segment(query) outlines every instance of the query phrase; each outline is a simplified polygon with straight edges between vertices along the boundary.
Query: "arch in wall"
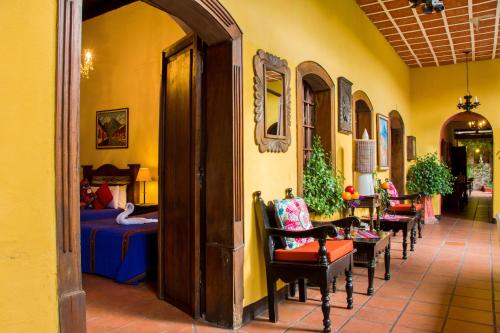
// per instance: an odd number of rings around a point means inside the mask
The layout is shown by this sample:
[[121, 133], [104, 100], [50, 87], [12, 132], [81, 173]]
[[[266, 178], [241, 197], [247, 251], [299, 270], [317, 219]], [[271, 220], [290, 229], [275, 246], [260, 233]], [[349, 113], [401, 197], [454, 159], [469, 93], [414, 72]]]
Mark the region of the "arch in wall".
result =
[[335, 141], [334, 106], [335, 86], [334, 82], [324, 68], [316, 62], [310, 61], [305, 61], [298, 65], [296, 71], [297, 78], [296, 81], [297, 86], [296, 95], [297, 123], [297, 168], [298, 180], [297, 189], [298, 193], [302, 195], [303, 185], [303, 174], [308, 150], [312, 145], [313, 135], [320, 135], [325, 150], [331, 154], [331, 161], [333, 166], [335, 166]]
[[[463, 111], [455, 114], [448, 118], [442, 125], [440, 133], [440, 157], [448, 166], [452, 167], [452, 171], [454, 171], [453, 163], [454, 159], [451, 152], [452, 148], [455, 144], [454, 140], [457, 139], [450, 136], [455, 129], [464, 129], [463, 126], [469, 126], [466, 124], [470, 121], [484, 121], [485, 125], [481, 128], [491, 130], [492, 128], [491, 124], [487, 118], [478, 113], [470, 111]], [[493, 147], [494, 143], [494, 134], [477, 135], [477, 138], [491, 138]], [[492, 175], [494, 175], [495, 163], [495, 157], [492, 150], [491, 161]], [[440, 202], [443, 208], [445, 202], [445, 197], [442, 197]], [[461, 123], [466, 125], [458, 125]], [[489, 213], [492, 217], [492, 212]], [[458, 171], [454, 170], [456, 174]], [[493, 197], [495, 194], [493, 191]], [[493, 176], [492, 181], [493, 183]]]
[[[207, 163], [205, 172], [206, 198], [205, 226], [206, 230], [205, 255], [207, 273], [205, 292], [206, 309], [205, 316], [207, 320], [228, 328], [241, 326], [243, 295], [243, 225], [242, 110], [242, 73], [241, 69], [242, 33], [235, 21], [218, 0], [150, 0], [148, 2], [185, 22], [207, 45], [207, 59], [204, 66], [207, 78], [211, 83], [206, 94], [206, 127], [211, 139], [207, 141], [206, 154]], [[80, 256], [79, 177], [79, 113], [81, 30], [82, 0], [58, 0], [58, 19], [56, 101], [56, 127], [55, 150], [56, 180], [56, 241], [57, 257], [59, 325], [60, 333], [82, 333], [86, 332], [85, 313], [85, 293], [82, 288]], [[226, 94], [216, 93], [223, 90]], [[217, 127], [217, 131], [209, 130]]]
[[389, 121], [391, 134], [390, 135], [391, 144], [390, 155], [390, 178], [398, 191], [398, 193], [405, 194], [405, 129], [404, 122], [399, 112], [394, 110], [389, 113]]
[[354, 115], [353, 118], [353, 139], [359, 139], [363, 136], [364, 129], [367, 129], [370, 138], [373, 139], [373, 119], [374, 109], [372, 104], [368, 96], [363, 90], [358, 90], [354, 92], [352, 99], [353, 107], [352, 107]]

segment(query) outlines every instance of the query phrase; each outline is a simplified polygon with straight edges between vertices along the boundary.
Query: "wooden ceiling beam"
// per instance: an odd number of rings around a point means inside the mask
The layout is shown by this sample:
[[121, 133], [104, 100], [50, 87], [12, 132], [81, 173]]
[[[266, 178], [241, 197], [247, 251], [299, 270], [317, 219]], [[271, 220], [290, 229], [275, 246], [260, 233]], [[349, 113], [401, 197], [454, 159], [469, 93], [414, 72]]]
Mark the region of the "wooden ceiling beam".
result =
[[500, 17], [500, 0], [497, 0], [496, 14], [495, 19], [495, 24], [494, 37], [493, 44], [492, 59], [495, 59], [496, 57], [497, 47], [498, 43], [499, 31], [499, 27], [500, 21], [499, 23]]
[[469, 20], [469, 24], [471, 43], [471, 47], [472, 61], [476, 60], [475, 59], [475, 37], [474, 32], [475, 34], [474, 24], [472, 23], [473, 15], [473, 0], [468, 0], [468, 8]]
[[412, 8], [413, 15], [417, 22], [423, 35], [425, 40], [426, 40], [428, 47], [433, 57], [437, 67], [438, 65], [439, 67], [439, 62], [434, 51], [433, 46], [430, 41], [428, 37], [425, 29], [421, 21], [417, 12], [416, 8]]

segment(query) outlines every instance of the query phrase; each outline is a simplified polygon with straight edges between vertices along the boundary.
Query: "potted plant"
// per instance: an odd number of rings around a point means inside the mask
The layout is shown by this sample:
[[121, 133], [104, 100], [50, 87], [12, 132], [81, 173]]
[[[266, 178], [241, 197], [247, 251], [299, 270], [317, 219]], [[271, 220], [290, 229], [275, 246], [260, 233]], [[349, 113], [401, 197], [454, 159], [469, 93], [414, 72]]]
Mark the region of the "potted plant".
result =
[[424, 197], [424, 223], [435, 223], [436, 221], [432, 204], [432, 197], [438, 194], [444, 195], [453, 193], [453, 186], [455, 178], [451, 173], [450, 168], [442, 161], [438, 158], [437, 153], [429, 153], [416, 159], [415, 163], [409, 168], [407, 176], [407, 188], [410, 193], [422, 193]]
[[307, 163], [304, 171], [303, 190], [304, 199], [310, 211], [316, 215], [325, 215], [330, 216], [336, 212], [343, 208], [344, 203], [342, 198], [343, 186], [343, 176], [339, 174], [332, 167], [330, 157], [325, 151], [321, 144], [321, 140], [319, 136], [315, 136], [311, 155]]

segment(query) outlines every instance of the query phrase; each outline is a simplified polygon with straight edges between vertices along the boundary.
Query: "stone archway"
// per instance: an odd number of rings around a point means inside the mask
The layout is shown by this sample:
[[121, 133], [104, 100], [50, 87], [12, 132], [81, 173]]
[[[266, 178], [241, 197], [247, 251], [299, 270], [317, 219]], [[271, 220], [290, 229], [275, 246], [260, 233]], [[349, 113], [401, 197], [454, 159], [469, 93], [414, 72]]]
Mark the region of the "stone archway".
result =
[[[205, 69], [212, 84], [207, 88], [206, 109], [208, 130], [216, 125], [217, 131], [211, 132], [207, 147], [206, 185], [206, 243], [205, 251], [207, 275], [205, 300], [207, 304], [205, 316], [207, 320], [229, 329], [241, 325], [243, 298], [243, 217], [242, 108], [241, 31], [232, 17], [217, 0], [153, 0], [149, 3], [183, 20], [207, 45], [207, 60]], [[56, 216], [58, 267], [59, 326], [62, 333], [85, 333], [85, 293], [82, 289], [82, 281], [80, 263], [80, 228], [78, 192], [79, 176], [79, 102], [80, 83], [79, 76], [81, 37], [81, 20], [82, 0], [58, 0], [58, 27], [55, 162], [56, 166]], [[228, 93], [220, 94], [221, 90]]]

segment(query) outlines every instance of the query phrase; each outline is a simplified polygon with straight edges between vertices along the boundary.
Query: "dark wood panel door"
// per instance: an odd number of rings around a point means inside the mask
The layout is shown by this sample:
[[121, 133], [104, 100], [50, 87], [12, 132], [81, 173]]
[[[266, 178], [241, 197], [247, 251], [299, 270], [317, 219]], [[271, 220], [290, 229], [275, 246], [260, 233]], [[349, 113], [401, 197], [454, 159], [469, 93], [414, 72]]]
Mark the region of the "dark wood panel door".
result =
[[200, 291], [200, 205], [202, 173], [201, 148], [201, 58], [196, 37], [188, 36], [164, 52], [162, 93], [163, 105], [160, 122], [160, 228], [159, 243], [160, 251], [159, 276], [160, 296], [169, 302], [195, 317], [199, 317]]
[[403, 194], [405, 193], [405, 184], [404, 153], [404, 134], [403, 129], [400, 128], [396, 129], [391, 129], [391, 149], [390, 153], [391, 159], [391, 172], [390, 174], [391, 180], [397, 189], [398, 193]]

